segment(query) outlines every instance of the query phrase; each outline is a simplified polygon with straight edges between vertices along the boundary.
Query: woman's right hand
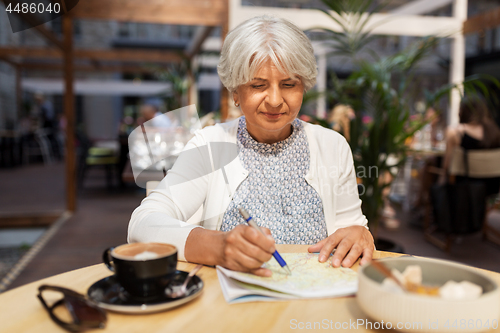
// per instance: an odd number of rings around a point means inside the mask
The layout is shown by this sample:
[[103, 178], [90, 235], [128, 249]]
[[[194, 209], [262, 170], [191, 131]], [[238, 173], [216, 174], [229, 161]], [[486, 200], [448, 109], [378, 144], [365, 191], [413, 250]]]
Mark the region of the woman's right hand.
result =
[[275, 243], [268, 228], [260, 228], [265, 233], [263, 234], [249, 226], [243, 225], [238, 225], [233, 230], [226, 232], [209, 230], [202, 228], [194, 228], [190, 233], [186, 241], [185, 250], [186, 261], [208, 265], [218, 265], [236, 271], [248, 272], [261, 276], [271, 276], [272, 272], [268, 269], [262, 268], [262, 264], [270, 260], [275, 250]]
[[268, 228], [261, 228], [264, 234], [249, 226], [239, 225], [232, 230], [224, 233], [222, 250], [221, 265], [226, 268], [237, 271], [249, 272], [261, 276], [271, 276], [271, 271], [261, 267], [263, 263], [270, 260], [275, 250], [275, 243]]

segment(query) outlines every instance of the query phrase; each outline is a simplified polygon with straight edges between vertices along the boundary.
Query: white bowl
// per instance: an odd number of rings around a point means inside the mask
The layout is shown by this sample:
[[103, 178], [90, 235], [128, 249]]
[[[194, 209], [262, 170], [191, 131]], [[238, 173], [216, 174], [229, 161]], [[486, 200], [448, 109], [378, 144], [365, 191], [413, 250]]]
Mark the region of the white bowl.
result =
[[478, 299], [465, 301], [451, 301], [437, 297], [408, 293], [404, 294], [388, 291], [380, 285], [385, 277], [370, 264], [360, 267], [358, 274], [359, 286], [357, 296], [358, 304], [365, 313], [374, 320], [373, 325], [380, 325], [384, 321], [384, 328], [392, 328], [404, 332], [482, 332], [494, 328], [500, 328], [500, 290], [498, 286], [493, 280], [481, 273], [469, 267], [453, 262], [442, 260], [407, 257], [379, 259], [390, 269], [395, 268], [402, 272], [408, 265], [418, 265], [422, 268], [423, 284], [442, 286], [445, 282], [452, 280], [459, 282], [466, 280], [483, 287], [483, 293]]

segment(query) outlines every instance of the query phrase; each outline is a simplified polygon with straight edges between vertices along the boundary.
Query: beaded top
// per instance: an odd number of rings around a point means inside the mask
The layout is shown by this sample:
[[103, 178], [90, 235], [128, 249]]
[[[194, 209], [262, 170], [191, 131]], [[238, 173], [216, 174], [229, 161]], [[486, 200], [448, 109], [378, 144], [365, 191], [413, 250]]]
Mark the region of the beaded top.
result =
[[238, 206], [246, 209], [259, 226], [269, 228], [277, 244], [313, 244], [327, 237], [327, 232], [322, 203], [320, 196], [306, 181], [304, 177], [308, 173], [310, 162], [310, 154], [306, 134], [300, 121], [296, 119], [292, 122], [293, 129], [292, 134], [285, 140], [271, 144], [256, 142], [247, 131], [245, 117], [241, 117], [239, 121], [237, 140], [240, 160], [244, 168], [248, 171], [249, 175], [238, 187], [229, 206], [224, 215], [221, 228], [222, 231], [229, 231], [239, 224], [245, 224], [244, 220], [239, 213]]

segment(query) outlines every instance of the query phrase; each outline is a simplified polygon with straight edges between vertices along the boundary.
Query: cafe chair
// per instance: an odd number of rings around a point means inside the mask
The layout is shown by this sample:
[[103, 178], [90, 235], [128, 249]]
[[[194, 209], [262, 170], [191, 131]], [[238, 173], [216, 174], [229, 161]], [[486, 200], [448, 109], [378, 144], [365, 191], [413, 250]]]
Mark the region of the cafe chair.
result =
[[[482, 230], [483, 238], [494, 242], [500, 245], [500, 231], [488, 222], [488, 213], [496, 207], [491, 204], [498, 195], [500, 190], [499, 186], [500, 182], [500, 149], [486, 149], [482, 150], [467, 150], [468, 178], [472, 183], [481, 180], [485, 187], [484, 204], [484, 209], [479, 209], [476, 213], [481, 215], [482, 226], [478, 229]], [[451, 251], [451, 246], [455, 237], [464, 232], [454, 232], [449, 230], [445, 232], [445, 240], [436, 236], [436, 232], [438, 232], [440, 221], [433, 221], [435, 218], [435, 197], [426, 208], [424, 227], [424, 234], [426, 240], [447, 252]], [[448, 184], [455, 184], [456, 177], [466, 177], [466, 169], [464, 163], [464, 151], [460, 148], [456, 148], [452, 156], [450, 163]], [[436, 168], [430, 172], [440, 174], [444, 173], [445, 170]], [[476, 232], [475, 228], [471, 226], [471, 233]], [[468, 222], [472, 224], [473, 220]]]
[[116, 150], [112, 147], [102, 146], [93, 146], [87, 148], [84, 153], [79, 163], [79, 169], [80, 169], [78, 182], [81, 188], [83, 185], [84, 179], [87, 172], [90, 167], [100, 166], [105, 168], [107, 186], [109, 189], [113, 187], [113, 174], [116, 170], [119, 161], [119, 157]]
[[33, 136], [26, 139], [24, 141], [22, 149], [23, 149], [23, 160], [24, 164], [28, 164], [32, 157], [41, 156], [44, 164], [50, 164], [52, 161], [51, 146], [50, 142], [48, 138], [48, 131], [45, 129], [38, 129], [33, 132]]

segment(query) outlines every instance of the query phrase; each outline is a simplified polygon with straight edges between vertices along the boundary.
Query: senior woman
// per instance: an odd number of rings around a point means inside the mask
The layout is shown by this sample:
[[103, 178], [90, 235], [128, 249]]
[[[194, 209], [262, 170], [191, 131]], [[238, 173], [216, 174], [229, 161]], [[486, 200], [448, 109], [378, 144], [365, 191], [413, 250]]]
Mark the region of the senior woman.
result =
[[[361, 202], [358, 196], [352, 154], [346, 140], [334, 131], [303, 122], [296, 118], [300, 110], [304, 92], [314, 86], [317, 74], [316, 63], [311, 42], [300, 29], [288, 21], [274, 17], [262, 16], [245, 21], [227, 35], [221, 53], [218, 72], [222, 82], [232, 95], [236, 107], [240, 107], [245, 116], [230, 122], [209, 127], [197, 132], [186, 148], [196, 150], [215, 142], [228, 142], [237, 145], [239, 153], [235, 159], [221, 169], [214, 168], [212, 160], [195, 159], [186, 162], [181, 156], [161, 183], [158, 190], [152, 192], [133, 213], [129, 226], [129, 242], [154, 241], [176, 244], [181, 259], [209, 265], [219, 265], [231, 269], [269, 277], [272, 272], [260, 266], [271, 258], [277, 244], [311, 244], [309, 252], [320, 252], [319, 261], [325, 262], [335, 248], [331, 265], [349, 267], [361, 256], [361, 265], [371, 260], [374, 244], [366, 219], [361, 211]], [[238, 212], [238, 207], [245, 207], [264, 231], [266, 236], [246, 225]], [[203, 204], [203, 220], [195, 224], [185, 223]], [[211, 173], [200, 170], [211, 166]]]

